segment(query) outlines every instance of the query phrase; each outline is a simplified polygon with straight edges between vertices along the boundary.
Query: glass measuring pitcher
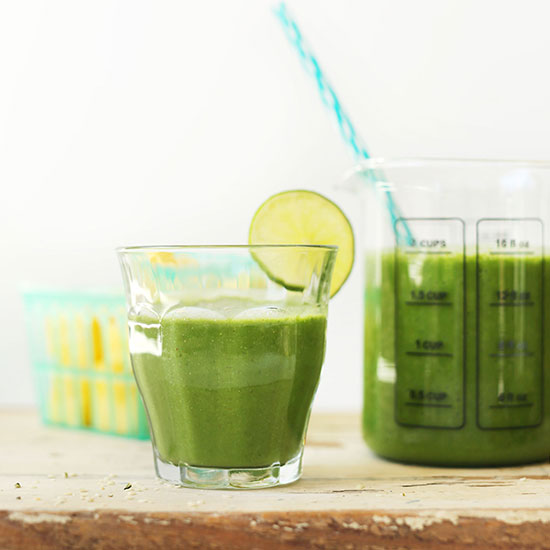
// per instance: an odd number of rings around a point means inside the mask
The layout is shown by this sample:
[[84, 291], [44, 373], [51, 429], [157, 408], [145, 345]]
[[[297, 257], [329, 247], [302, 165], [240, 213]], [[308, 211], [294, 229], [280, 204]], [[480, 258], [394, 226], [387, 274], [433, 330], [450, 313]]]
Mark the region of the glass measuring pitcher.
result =
[[360, 165], [349, 178], [363, 198], [362, 228], [365, 295], [363, 432], [366, 442], [379, 455], [400, 461], [444, 465], [504, 465], [549, 459], [550, 449], [550, 268], [546, 246], [550, 241], [550, 163], [461, 160], [370, 160]]

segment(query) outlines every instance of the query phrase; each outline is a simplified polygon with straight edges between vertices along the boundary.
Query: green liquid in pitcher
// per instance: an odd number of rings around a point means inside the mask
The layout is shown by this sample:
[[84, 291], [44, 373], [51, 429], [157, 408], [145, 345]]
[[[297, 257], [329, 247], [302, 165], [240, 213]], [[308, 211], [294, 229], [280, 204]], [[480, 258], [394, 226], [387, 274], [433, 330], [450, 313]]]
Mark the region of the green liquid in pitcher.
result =
[[545, 273], [550, 274], [550, 264], [537, 255], [463, 255], [451, 253], [420, 257], [400, 251], [367, 258], [365, 309], [364, 402], [363, 431], [368, 445], [380, 455], [400, 461], [444, 465], [503, 465], [548, 459], [550, 452], [550, 372], [550, 344], [547, 337], [550, 330], [550, 289], [544, 290]]

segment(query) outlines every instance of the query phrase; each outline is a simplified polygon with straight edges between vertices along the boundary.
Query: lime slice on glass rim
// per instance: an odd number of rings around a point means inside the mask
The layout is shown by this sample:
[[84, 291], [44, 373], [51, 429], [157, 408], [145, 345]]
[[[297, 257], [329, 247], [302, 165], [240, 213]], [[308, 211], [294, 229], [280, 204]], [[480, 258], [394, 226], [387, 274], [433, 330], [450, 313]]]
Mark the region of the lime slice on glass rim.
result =
[[[279, 193], [267, 199], [257, 210], [252, 220], [249, 232], [249, 245], [276, 244], [334, 245], [339, 247], [334, 267], [330, 291], [331, 298], [337, 293], [349, 276], [354, 262], [354, 235], [350, 222], [340, 208], [333, 202], [319, 193], [307, 190], [292, 190]], [[254, 256], [266, 273], [274, 280], [289, 289], [299, 290], [304, 288], [304, 268], [286, 257], [282, 262], [280, 257], [267, 251], [255, 251]]]

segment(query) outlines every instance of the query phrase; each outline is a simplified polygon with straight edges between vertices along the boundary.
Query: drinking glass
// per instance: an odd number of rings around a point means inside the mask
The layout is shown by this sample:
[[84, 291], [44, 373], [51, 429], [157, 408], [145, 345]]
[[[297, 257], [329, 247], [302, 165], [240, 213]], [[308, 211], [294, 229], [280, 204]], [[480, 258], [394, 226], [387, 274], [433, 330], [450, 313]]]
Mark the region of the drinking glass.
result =
[[160, 478], [186, 486], [204, 488], [256, 488], [291, 483], [301, 476], [304, 440], [313, 398], [317, 388], [324, 355], [327, 310], [332, 270], [337, 247], [310, 245], [176, 246], [130, 247], [118, 249], [127, 298], [130, 355], [137, 384], [147, 412], [157, 474]]

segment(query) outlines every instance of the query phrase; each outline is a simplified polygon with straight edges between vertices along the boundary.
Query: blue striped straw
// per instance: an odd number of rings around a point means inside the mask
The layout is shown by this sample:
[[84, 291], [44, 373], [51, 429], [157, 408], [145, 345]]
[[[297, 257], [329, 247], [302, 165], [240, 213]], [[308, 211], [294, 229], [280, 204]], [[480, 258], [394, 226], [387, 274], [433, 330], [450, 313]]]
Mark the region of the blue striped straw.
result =
[[[290, 15], [285, 2], [281, 2], [273, 11], [281, 23], [289, 41], [298, 54], [307, 73], [315, 79], [321, 99], [328, 110], [335, 115], [340, 131], [341, 136], [346, 144], [352, 151], [356, 161], [361, 161], [370, 158], [364, 142], [352, 123], [337, 95], [325, 76], [315, 56], [306, 42], [296, 22]], [[389, 190], [385, 189], [387, 207], [392, 221], [392, 226], [398, 238], [396, 221], [403, 218]], [[411, 242], [412, 235], [407, 224], [402, 222], [406, 235], [406, 242]], [[367, 179], [373, 179], [374, 173], [370, 178], [367, 174]]]

